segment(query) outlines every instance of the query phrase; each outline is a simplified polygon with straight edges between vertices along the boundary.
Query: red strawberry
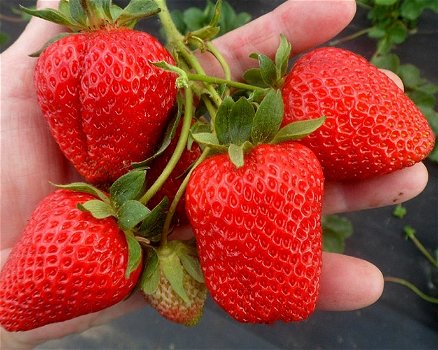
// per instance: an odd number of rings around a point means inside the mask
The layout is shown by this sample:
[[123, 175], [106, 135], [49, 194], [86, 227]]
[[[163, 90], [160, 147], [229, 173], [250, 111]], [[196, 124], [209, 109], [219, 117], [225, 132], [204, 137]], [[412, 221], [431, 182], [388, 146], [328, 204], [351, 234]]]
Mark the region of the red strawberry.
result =
[[426, 119], [410, 99], [384, 74], [362, 57], [348, 51], [336, 48], [319, 48], [301, 57], [295, 64], [286, 79], [282, 90], [285, 107], [284, 125], [299, 120], [314, 119], [323, 115], [327, 117], [325, 124], [301, 141], [314, 151], [323, 166], [326, 178], [332, 180], [362, 179], [391, 172], [409, 166], [424, 159], [432, 150], [434, 142], [434, 135]]
[[186, 209], [195, 234], [201, 264], [207, 287], [215, 301], [238, 321], [269, 323], [279, 320], [288, 321], [305, 319], [314, 309], [319, 289], [319, 278], [321, 270], [321, 206], [323, 191], [323, 177], [320, 165], [314, 154], [306, 147], [297, 143], [285, 143], [277, 145], [259, 145], [247, 154], [243, 166], [236, 169], [226, 154], [212, 156], [200, 164], [191, 175], [186, 194]]
[[9, 331], [21, 331], [36, 328], [50, 323], [62, 321], [109, 307], [127, 297], [134, 287], [141, 271], [140, 267], [133, 271], [128, 279], [125, 276], [128, 259], [128, 248], [124, 234], [118, 227], [115, 218], [96, 219], [89, 213], [77, 209], [77, 205], [96, 198], [88, 194], [63, 190], [57, 190], [42, 201], [35, 210], [21, 238], [12, 251], [0, 274], [0, 324]]
[[176, 98], [175, 74], [157, 68], [150, 63], [163, 60], [173, 65], [174, 61], [169, 52], [151, 35], [123, 27], [116, 19], [114, 23], [103, 20], [101, 25], [60, 39], [43, 51], [37, 62], [34, 79], [39, 103], [54, 137], [65, 155], [89, 183], [110, 183], [129, 170], [131, 163], [140, 161], [150, 156], [160, 138]]

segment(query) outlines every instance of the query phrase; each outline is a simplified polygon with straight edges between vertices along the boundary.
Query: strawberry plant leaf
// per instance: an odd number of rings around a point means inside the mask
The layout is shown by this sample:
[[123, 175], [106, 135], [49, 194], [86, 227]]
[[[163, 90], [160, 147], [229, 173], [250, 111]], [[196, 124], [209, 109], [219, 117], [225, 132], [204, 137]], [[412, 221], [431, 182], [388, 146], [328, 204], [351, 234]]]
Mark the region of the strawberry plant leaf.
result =
[[246, 98], [242, 97], [236, 102], [233, 101], [231, 97], [227, 97], [220, 106], [215, 121], [215, 126], [216, 134], [220, 144], [225, 145], [233, 144], [237, 145], [241, 145], [250, 138], [252, 124], [255, 114], [253, 106]]
[[226, 147], [220, 144], [220, 143], [216, 135], [212, 133], [206, 133], [201, 132], [199, 133], [191, 134], [194, 140], [198, 143], [209, 147], [214, 150], [216, 150], [220, 152], [222, 152], [226, 151]]
[[40, 10], [28, 8], [24, 7], [20, 5], [21, 10], [30, 15], [38, 17], [70, 28], [72, 29], [77, 28], [77, 24], [73, 23], [71, 19], [57, 10], [49, 8], [45, 9], [40, 9]]
[[186, 304], [190, 305], [190, 300], [185, 290], [183, 281], [184, 277], [184, 270], [179, 258], [175, 252], [169, 254], [166, 252], [162, 254], [159, 253], [160, 266], [163, 273], [165, 277], [169, 282], [175, 292]]
[[182, 264], [184, 268], [191, 277], [195, 280], [201, 283], [205, 283], [204, 278], [199, 260], [196, 258], [187, 254], [180, 254], [178, 255]]
[[160, 12], [159, 6], [152, 0], [131, 0], [125, 8], [121, 12], [116, 19], [117, 23], [122, 26], [138, 20], [142, 18], [149, 17], [155, 15]]
[[259, 68], [251, 68], [246, 71], [245, 72], [243, 76], [244, 80], [249, 84], [260, 87], [268, 87], [269, 85], [265, 83], [262, 77], [261, 72]]
[[77, 192], [81, 192], [90, 194], [100, 199], [104, 202], [110, 204], [110, 200], [106, 194], [97, 188], [87, 183], [81, 182], [74, 182], [76, 183], [72, 183], [65, 185], [54, 184], [58, 188], [60, 188], [75, 191]]
[[82, 5], [80, 0], [69, 0], [69, 12], [73, 20], [75, 21], [81, 25], [86, 25], [87, 18], [86, 13]]
[[106, 202], [104, 202], [101, 200], [95, 199], [97, 200], [90, 200], [84, 203], [80, 204], [77, 205], [80, 210], [88, 212], [92, 214], [92, 216], [98, 219], [103, 219], [112, 216], [117, 218], [117, 214], [114, 210], [112, 206]]
[[242, 147], [238, 145], [232, 144], [230, 144], [228, 148], [228, 155], [232, 163], [238, 168], [242, 167], [244, 164], [244, 152]]
[[150, 248], [147, 253], [147, 259], [144, 270], [140, 279], [140, 288], [145, 294], [149, 295], [154, 293], [157, 289], [159, 284], [160, 276], [159, 262], [158, 257], [154, 249]]
[[299, 121], [294, 122], [287, 125], [280, 129], [273, 139], [271, 143], [277, 144], [282, 142], [300, 139], [308, 135], [320, 127], [324, 122], [326, 118], [324, 116], [319, 118], [315, 119]]
[[277, 81], [278, 81], [283, 78], [286, 73], [287, 73], [289, 64], [289, 60], [292, 50], [291, 42], [290, 44], [283, 33], [280, 36], [280, 44], [275, 55], [275, 64], [277, 72]]
[[148, 215], [144, 219], [138, 231], [138, 234], [152, 241], [153, 242], [157, 242], [161, 239], [161, 235], [165, 221], [166, 216], [169, 203], [168, 197], [164, 197], [158, 205], [152, 209]]
[[138, 201], [134, 200], [126, 200], [120, 207], [117, 213], [118, 221], [119, 226], [124, 230], [131, 230], [146, 218], [151, 211]]
[[131, 273], [135, 271], [141, 263], [142, 259], [142, 249], [139, 243], [135, 238], [134, 234], [130, 231], [124, 231], [125, 237], [127, 242], [128, 250], [128, 259], [127, 268], [125, 274], [125, 278], [129, 280]]
[[260, 104], [255, 114], [251, 131], [251, 139], [254, 144], [266, 143], [273, 139], [279, 130], [282, 122], [284, 111], [284, 106], [281, 91], [271, 89], [266, 95]]
[[277, 81], [277, 68], [275, 64], [270, 58], [265, 55], [261, 54], [258, 54], [258, 58], [260, 69], [260, 73], [263, 80], [268, 86], [275, 86]]
[[335, 215], [329, 215], [322, 218], [323, 238], [323, 250], [330, 252], [343, 253], [345, 249], [345, 240], [352, 235], [353, 231], [353, 226], [351, 222], [347, 218]]
[[113, 204], [117, 207], [119, 207], [123, 205], [125, 201], [135, 199], [139, 197], [144, 187], [146, 176], [146, 171], [142, 170], [133, 170], [118, 178], [112, 185], [109, 190]]

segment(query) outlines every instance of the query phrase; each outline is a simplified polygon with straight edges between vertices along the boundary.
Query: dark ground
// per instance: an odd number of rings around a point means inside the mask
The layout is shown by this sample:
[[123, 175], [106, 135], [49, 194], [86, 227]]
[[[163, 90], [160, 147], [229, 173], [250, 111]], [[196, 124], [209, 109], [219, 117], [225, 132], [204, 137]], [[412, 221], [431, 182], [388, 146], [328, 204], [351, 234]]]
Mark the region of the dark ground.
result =
[[[267, 326], [239, 324], [232, 320], [209, 299], [204, 316], [196, 328], [187, 328], [172, 324], [159, 317], [153, 310], [146, 308], [80, 334], [44, 344], [38, 349], [288, 349], [292, 348], [303, 349], [438, 349], [438, 307], [423, 301], [403, 287], [392, 284], [386, 286], [383, 296], [375, 305], [360, 311], [338, 313], [318, 312], [307, 321], [299, 324], [278, 324]], [[402, 277], [408, 279], [424, 291], [437, 295], [437, 275], [432, 276], [432, 269], [412, 243], [403, 238], [402, 229], [407, 223], [416, 229], [418, 238], [431, 250], [438, 248], [438, 164], [426, 162], [430, 175], [429, 184], [422, 194], [405, 204], [409, 214], [403, 220], [395, 218], [391, 215], [393, 208], [389, 207], [353, 213], [346, 215], [353, 221], [355, 232], [347, 243], [346, 254], [366, 259], [374, 263], [387, 275]], [[427, 78], [438, 84], [438, 67], [436, 59], [438, 51], [438, 14], [427, 13], [420, 24], [418, 34], [407, 42], [398, 53], [404, 63], [412, 63], [420, 67]], [[237, 9], [249, 12], [255, 17], [275, 7], [280, 1], [237, 1], [231, 1]], [[345, 46], [368, 57], [373, 53], [372, 42], [365, 38]], [[1, 31], [11, 34], [11, 41], [3, 46], [2, 51], [21, 31], [25, 24], [1, 20]], [[359, 12], [352, 24], [341, 36], [355, 31], [365, 24], [363, 13]], [[169, 6], [174, 9], [176, 5], [182, 8], [194, 3], [203, 5], [203, 1], [169, 1]], [[10, 14], [9, 9], [11, 5], [17, 6], [17, 1], [1, 0], [1, 14]], [[154, 32], [158, 26], [156, 22], [149, 20], [143, 27]], [[23, 1], [22, 5], [32, 5], [32, 1]]]

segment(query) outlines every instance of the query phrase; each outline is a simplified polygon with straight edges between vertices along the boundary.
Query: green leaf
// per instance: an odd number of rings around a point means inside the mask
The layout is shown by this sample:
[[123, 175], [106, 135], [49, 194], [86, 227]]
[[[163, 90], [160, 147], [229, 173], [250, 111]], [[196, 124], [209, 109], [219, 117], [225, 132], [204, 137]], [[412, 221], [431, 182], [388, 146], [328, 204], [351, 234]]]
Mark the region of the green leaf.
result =
[[131, 0], [127, 6], [123, 9], [116, 19], [116, 21], [119, 25], [123, 25], [128, 24], [134, 21], [136, 21], [142, 18], [149, 17], [155, 15], [160, 12], [159, 6], [152, 0]]
[[169, 203], [168, 198], [165, 196], [157, 206], [153, 208], [143, 221], [139, 229], [138, 234], [154, 242], [156, 242], [160, 240], [168, 209]]
[[251, 68], [246, 71], [245, 72], [243, 77], [245, 81], [249, 84], [254, 85], [260, 87], [268, 87], [269, 85], [265, 83], [261, 75], [261, 72], [259, 68]]
[[78, 208], [83, 211], [85, 211], [91, 213], [94, 218], [101, 219], [113, 216], [117, 218], [117, 214], [114, 210], [112, 206], [106, 202], [104, 202], [101, 200], [96, 199], [94, 200], [90, 200], [84, 203], [80, 204], [78, 204]]
[[109, 190], [111, 197], [112, 201], [116, 207], [120, 207], [124, 202], [138, 198], [142, 192], [144, 185], [146, 176], [146, 172], [143, 170], [132, 170], [119, 178], [113, 183]]
[[259, 53], [258, 58], [260, 69], [261, 76], [263, 80], [267, 85], [271, 86], [275, 86], [277, 81], [277, 69], [274, 62], [268, 57], [266, 55], [260, 54]]
[[315, 119], [300, 121], [293, 122], [287, 125], [280, 129], [273, 139], [271, 143], [276, 144], [287, 141], [290, 141], [300, 139], [308, 135], [318, 129], [324, 122], [326, 118], [324, 116], [319, 118]]
[[204, 278], [199, 260], [196, 258], [187, 254], [182, 254], [178, 255], [182, 264], [184, 268], [191, 277], [195, 280], [200, 283], [205, 283]]
[[403, 64], [402, 66], [401, 64], [397, 73], [402, 80], [405, 87], [408, 88], [414, 88], [422, 84], [423, 84], [424, 80], [421, 76], [421, 72], [420, 72], [419, 68], [411, 64]]
[[202, 145], [204, 145], [220, 152], [226, 151], [226, 147], [220, 144], [219, 140], [215, 134], [211, 133], [200, 132], [200, 133], [191, 134], [194, 140], [198, 143]]
[[132, 273], [137, 269], [140, 264], [142, 260], [142, 249], [139, 243], [135, 238], [134, 234], [130, 231], [124, 231], [125, 237], [127, 242], [128, 250], [128, 261], [127, 268], [125, 274], [125, 278], [128, 279]]
[[241, 145], [246, 141], [250, 139], [252, 123], [255, 115], [254, 109], [251, 103], [246, 98], [242, 97], [236, 102], [232, 101], [232, 99], [228, 97], [223, 102], [219, 108], [215, 121], [215, 126], [216, 134], [220, 144], [226, 145], [230, 144]]
[[165, 246], [163, 250], [163, 248], [159, 250], [158, 254], [160, 262], [161, 271], [162, 271], [166, 279], [168, 280], [176, 294], [181, 297], [181, 298], [186, 304], [190, 305], [190, 301], [188, 296], [184, 288], [184, 269], [177, 254], [173, 251], [169, 253]]
[[330, 215], [322, 217], [323, 237], [323, 250], [330, 252], [343, 253], [345, 249], [345, 240], [352, 235], [353, 231], [353, 225], [347, 218], [334, 215]]
[[275, 64], [277, 71], [277, 80], [279, 80], [286, 74], [288, 70], [289, 60], [291, 54], [292, 48], [291, 43], [289, 43], [285, 35], [281, 34], [280, 37], [280, 44], [277, 50], [275, 57]]
[[394, 216], [398, 218], [403, 218], [405, 217], [407, 213], [407, 209], [401, 204], [397, 204], [394, 208], [392, 213], [393, 215]]
[[117, 213], [119, 226], [124, 230], [130, 230], [132, 229], [146, 218], [151, 211], [138, 201], [134, 200], [126, 200], [120, 207]]
[[400, 65], [400, 60], [398, 56], [394, 54], [387, 54], [385, 55], [379, 55], [372, 58], [371, 63], [375, 65], [376, 67], [390, 70], [397, 73], [399, 69]]
[[74, 182], [76, 183], [72, 183], [65, 185], [54, 184], [58, 188], [60, 188], [70, 190], [78, 192], [81, 192], [90, 194], [100, 199], [104, 202], [110, 204], [110, 200], [106, 194], [95, 187], [87, 183], [81, 182]]
[[87, 17], [86, 13], [83, 7], [82, 8], [81, 0], [69, 0], [69, 12], [73, 20], [80, 24], [81, 25], [86, 25]]
[[231, 161], [238, 169], [244, 165], [244, 152], [242, 147], [238, 145], [232, 144], [230, 144], [228, 148], [228, 154]]
[[160, 279], [160, 275], [159, 262], [158, 257], [154, 249], [150, 248], [147, 253], [147, 259], [144, 270], [141, 277], [140, 282], [140, 288], [145, 294], [149, 295], [154, 294], [158, 287]]
[[73, 24], [69, 18], [57, 10], [49, 8], [39, 10], [35, 9], [27, 8], [20, 5], [21, 10], [30, 15], [38, 17], [49, 21], [55, 23], [74, 29], [75, 28], [77, 28], [77, 25]]
[[408, 31], [406, 27], [401, 21], [396, 21], [392, 26], [388, 28], [387, 32], [390, 42], [395, 44], [399, 44], [403, 43], [406, 39], [408, 35]]
[[284, 111], [284, 105], [281, 91], [271, 89], [266, 95], [260, 104], [255, 114], [251, 131], [251, 139], [253, 144], [269, 143], [272, 140], [279, 130], [282, 122]]

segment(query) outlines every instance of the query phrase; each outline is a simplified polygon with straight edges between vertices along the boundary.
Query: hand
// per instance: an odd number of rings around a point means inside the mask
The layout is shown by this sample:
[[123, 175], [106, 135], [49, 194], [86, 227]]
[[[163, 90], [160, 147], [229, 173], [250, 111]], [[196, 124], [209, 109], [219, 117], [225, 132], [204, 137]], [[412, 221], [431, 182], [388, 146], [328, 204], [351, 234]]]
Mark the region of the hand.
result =
[[[1, 256], [4, 261], [10, 249], [15, 243], [37, 203], [54, 189], [49, 182], [64, 183], [75, 181], [79, 176], [64, 158], [52, 138], [37, 104], [33, 84], [33, 68], [36, 60], [27, 55], [40, 48], [42, 44], [61, 30], [59, 26], [34, 18], [20, 37], [2, 56], [2, 88], [1, 141], [5, 151], [2, 163], [2, 212], [8, 214], [8, 221], [3, 217], [1, 240]], [[355, 14], [355, 0], [318, 2], [289, 0], [270, 13], [237, 30], [217, 39], [215, 43], [231, 64], [233, 77], [237, 79], [254, 62], [247, 57], [253, 52], [262, 52], [268, 55], [273, 54], [277, 46], [280, 33], [284, 33], [292, 43], [294, 52], [297, 53], [329, 40], [347, 25]], [[388, 205], [408, 200], [422, 191], [427, 182], [427, 170], [421, 163], [410, 168], [377, 178], [355, 183], [327, 183], [323, 214], [329, 214]], [[324, 253], [319, 310], [352, 310], [370, 305], [381, 296], [383, 285], [382, 275], [377, 268], [366, 261], [338, 254]], [[108, 309], [57, 324], [48, 325], [28, 332], [12, 333], [1, 330], [2, 343], [7, 347], [31, 348], [37, 344], [51, 339], [82, 331], [144, 305], [141, 295], [135, 296]], [[200, 58], [211, 74], [217, 73], [208, 56]], [[53, 1], [39, 1], [38, 8], [57, 6]]]

